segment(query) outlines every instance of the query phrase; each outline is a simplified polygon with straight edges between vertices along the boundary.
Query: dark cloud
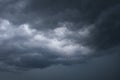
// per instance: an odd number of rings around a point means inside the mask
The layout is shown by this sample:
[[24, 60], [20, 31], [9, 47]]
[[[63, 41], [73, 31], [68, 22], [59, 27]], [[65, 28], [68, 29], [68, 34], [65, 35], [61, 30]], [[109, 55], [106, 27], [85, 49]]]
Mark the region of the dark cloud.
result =
[[120, 0], [108, 0], [110, 1], [106, 0], [82, 0], [82, 5], [81, 3], [82, 6], [81, 11], [82, 9], [82, 13], [85, 14], [83, 16], [85, 19], [86, 20], [89, 22], [93, 23], [96, 22], [96, 21], [103, 12], [119, 4], [120, 4]]
[[37, 68], [44, 68], [52, 65], [61, 64], [67, 65], [76, 64], [84, 62], [89, 59], [89, 58], [106, 54], [114, 53], [114, 51], [119, 51], [120, 37], [119, 39], [120, 21], [120, 10], [119, 12], [120, 4], [120, 0], [85, 0], [66, 0], [62, 1], [58, 0], [7, 0], [0, 0], [0, 11], [1, 9], [0, 18], [0, 69], [3, 70], [11, 71], [18, 70], [25, 70]]
[[116, 5], [118, 6], [115, 6], [102, 13], [98, 20], [97, 20], [95, 25], [96, 27], [93, 32], [94, 42], [95, 46], [98, 46], [99, 49], [108, 49], [119, 45], [120, 44], [120, 40], [119, 36], [120, 32], [119, 33], [120, 27], [120, 22], [119, 24], [120, 20], [120, 16], [119, 18], [120, 14], [120, 10], [119, 12], [120, 5]]

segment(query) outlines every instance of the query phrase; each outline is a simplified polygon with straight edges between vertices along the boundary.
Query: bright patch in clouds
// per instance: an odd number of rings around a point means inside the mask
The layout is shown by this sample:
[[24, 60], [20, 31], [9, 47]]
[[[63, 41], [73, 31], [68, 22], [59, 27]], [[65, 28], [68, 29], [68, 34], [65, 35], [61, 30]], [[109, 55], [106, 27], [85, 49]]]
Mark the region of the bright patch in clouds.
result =
[[[88, 47], [84, 46], [81, 44], [76, 43], [74, 39], [69, 38], [69, 36], [81, 37], [81, 39], [85, 36], [89, 35], [89, 30], [79, 31], [81, 30], [76, 31], [76, 32], [69, 30], [66, 26], [62, 26], [54, 29], [47, 32], [45, 31], [41, 31], [36, 29], [30, 28], [32, 27], [28, 24], [16, 25], [14, 25], [7, 20], [1, 19], [0, 22], [0, 46], [2, 49], [0, 50], [6, 50], [6, 51], [2, 51], [0, 54], [1, 55], [6, 55], [5, 53], [9, 52], [8, 53], [9, 56], [6, 56], [10, 58], [14, 56], [16, 57], [12, 63], [17, 62], [19, 63], [22, 59], [21, 55], [22, 56], [27, 55], [32, 55], [30, 56], [35, 57], [34, 54], [37, 54], [38, 56], [44, 56], [46, 58], [45, 54], [54, 56], [58, 56], [55, 60], [59, 60], [57, 59], [61, 58], [65, 59], [65, 55], [67, 58], [68, 56], [71, 57], [70, 60], [73, 58], [77, 57], [81, 57], [86, 55], [86, 56], [92, 52], [92, 50]], [[7, 51], [7, 48], [9, 50]], [[50, 60], [52, 60], [51, 57]], [[5, 64], [7, 63], [5, 62], [4, 62]], [[4, 48], [3, 46], [4, 44]], [[38, 57], [40, 58], [42, 57]], [[52, 61], [54, 62], [54, 60]], [[69, 62], [69, 59], [68, 60]]]

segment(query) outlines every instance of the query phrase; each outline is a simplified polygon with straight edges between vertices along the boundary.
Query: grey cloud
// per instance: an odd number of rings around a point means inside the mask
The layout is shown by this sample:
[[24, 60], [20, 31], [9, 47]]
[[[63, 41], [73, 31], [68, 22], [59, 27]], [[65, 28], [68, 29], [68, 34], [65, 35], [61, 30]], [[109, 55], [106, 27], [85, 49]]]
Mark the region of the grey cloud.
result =
[[3, 19], [1, 19], [0, 28], [1, 33], [0, 34], [0, 56], [0, 63], [5, 65], [7, 66], [6, 69], [10, 70], [12, 69], [19, 70], [19, 68], [22, 69], [26, 69], [43, 68], [47, 67], [51, 65], [62, 64], [69, 64], [81, 62], [87, 58], [85, 57], [89, 56], [86, 54], [92, 54], [90, 53], [94, 51], [93, 50], [86, 46], [83, 46], [82, 43], [77, 44], [75, 40], [67, 37], [77, 34], [76, 37], [76, 38], [81, 36], [81, 41], [82, 39], [84, 40], [86, 35], [87, 37], [89, 34], [89, 32], [90, 29], [86, 28], [88, 31], [84, 30], [83, 31], [79, 30], [75, 32], [68, 29], [64, 22], [63, 25], [57, 25], [60, 26], [52, 30], [48, 30], [48, 32], [35, 29], [31, 28], [31, 27], [29, 24], [15, 25], [10, 22], [10, 21]]
[[[80, 1], [76, 0], [66, 0], [62, 1], [56, 0], [43, 0], [45, 1], [39, 0], [11, 0], [8, 2], [9, 1], [5, 1], [7, 2], [6, 4], [4, 0], [3, 2], [2, 0], [2, 4], [4, 2], [4, 5], [0, 8], [4, 9], [8, 8], [10, 9], [6, 11], [13, 12], [14, 13], [9, 13], [12, 15], [16, 13], [14, 12], [17, 12], [18, 11], [17, 15], [12, 16], [12, 17], [16, 16], [14, 17], [22, 16], [18, 18], [26, 21], [25, 17], [26, 19], [27, 17], [27, 21], [30, 20], [37, 19], [38, 17], [41, 18], [46, 18], [50, 16], [54, 16], [60, 13], [66, 14], [66, 12], [64, 13], [64, 11], [68, 9], [69, 10], [73, 10], [74, 13], [74, 10], [78, 10], [79, 13], [77, 14], [73, 14], [70, 16], [69, 15], [72, 11], [69, 12], [68, 17], [66, 15], [63, 16], [63, 20], [66, 17], [71, 20], [74, 22], [74, 21], [78, 20], [79, 21], [82, 17], [82, 21], [85, 21], [94, 23], [98, 18], [99, 15], [100, 17], [100, 14], [110, 8], [114, 7], [114, 6], [119, 4], [120, 2], [119, 0], [108, 0], [110, 1], [106, 0], [100, 0], [102, 1], [96, 0], [78, 0]], [[21, 4], [24, 8], [21, 13], [19, 11], [20, 11], [22, 7], [20, 7], [20, 5], [16, 5], [17, 3], [21, 3]], [[59, 14], [58, 16], [60, 17], [56, 17], [52, 18], [54, 17], [51, 18], [54, 19], [56, 18], [56, 20], [62, 17]], [[79, 16], [72, 18], [70, 18], [68, 18], [72, 16], [76, 16], [74, 15], [78, 15]], [[9, 6], [13, 5], [12, 6], [14, 7], [9, 8]], [[3, 6], [6, 5], [8, 6]], [[8, 12], [4, 12], [6, 13]], [[75, 18], [75, 20], [73, 19]], [[19, 6], [19, 9], [18, 8]]]
[[120, 44], [120, 40], [119, 36], [120, 32], [119, 33], [120, 27], [120, 22], [119, 24], [120, 20], [120, 16], [119, 18], [120, 14], [120, 10], [119, 12], [120, 5], [116, 5], [118, 6], [113, 7], [102, 13], [100, 17], [97, 21], [95, 25], [96, 27], [93, 32], [93, 39], [94, 43], [93, 44], [99, 48], [97, 49], [108, 49], [119, 45]]
[[108, 54], [110, 54], [109, 50], [110, 51], [118, 51], [119, 54], [119, 45], [120, 41], [119, 34], [120, 26], [119, 22], [120, 20], [119, 16], [120, 12], [119, 9], [120, 1], [118, 0], [83, 0], [66, 0], [62, 1], [58, 0], [7, 0], [0, 0], [0, 11], [1, 9], [0, 18], [1, 18], [0, 23], [0, 65], [1, 65], [0, 69], [9, 71], [10, 70], [24, 70], [38, 68], [44, 68], [53, 65], [62, 64], [66, 65], [71, 64], [76, 64], [84, 62], [90, 58], [93, 57]]

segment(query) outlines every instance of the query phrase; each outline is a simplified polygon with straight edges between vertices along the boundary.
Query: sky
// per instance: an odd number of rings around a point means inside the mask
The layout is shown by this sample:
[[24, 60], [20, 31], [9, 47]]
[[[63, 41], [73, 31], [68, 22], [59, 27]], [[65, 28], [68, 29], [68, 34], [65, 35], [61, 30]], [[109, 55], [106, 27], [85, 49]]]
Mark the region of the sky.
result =
[[54, 80], [52, 79], [59, 80], [120, 80], [120, 64], [119, 60], [120, 56], [120, 27], [120, 0], [0, 0], [0, 80]]

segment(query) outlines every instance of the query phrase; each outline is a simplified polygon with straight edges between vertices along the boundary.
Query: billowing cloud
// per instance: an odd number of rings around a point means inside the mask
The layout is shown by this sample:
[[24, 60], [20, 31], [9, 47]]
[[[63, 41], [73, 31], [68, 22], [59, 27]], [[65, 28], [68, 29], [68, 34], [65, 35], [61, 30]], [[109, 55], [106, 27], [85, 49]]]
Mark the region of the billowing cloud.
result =
[[61, 64], [65, 65], [72, 64], [76, 64], [81, 63], [93, 57], [107, 54], [114, 53], [114, 52], [119, 53], [119, 48], [120, 40], [119, 36], [120, 24], [119, 25], [120, 17], [120, 10], [119, 12], [120, 5], [120, 1], [118, 0], [91, 0], [66, 0], [62, 1], [58, 0], [43, 0], [45, 1], [39, 0], [0, 0], [0, 11], [1, 9], [0, 18], [0, 70], [3, 71], [7, 71], [26, 70], [38, 68], [44, 68], [53, 65]]
[[[68, 61], [74, 61], [84, 59], [84, 57], [90, 54], [93, 50], [86, 46], [85, 46], [81, 43], [78, 44], [76, 40], [78, 37], [82, 43], [84, 39], [88, 36], [89, 36], [89, 28], [81, 29], [75, 32], [68, 29], [66, 25], [66, 23], [64, 23], [60, 25], [58, 24], [59, 27], [55, 28], [56, 29], [45, 31], [41, 31], [36, 29], [30, 28], [32, 27], [28, 24], [16, 25], [14, 25], [7, 20], [1, 19], [0, 22], [0, 45], [1, 49], [0, 47], [1, 54], [0, 52], [1, 58], [0, 56], [1, 62], [1, 64], [3, 64], [7, 65], [11, 67], [17, 67], [34, 68], [39, 68], [46, 67], [53, 64], [66, 64], [71, 62]], [[65, 60], [65, 63], [64, 62]]]

